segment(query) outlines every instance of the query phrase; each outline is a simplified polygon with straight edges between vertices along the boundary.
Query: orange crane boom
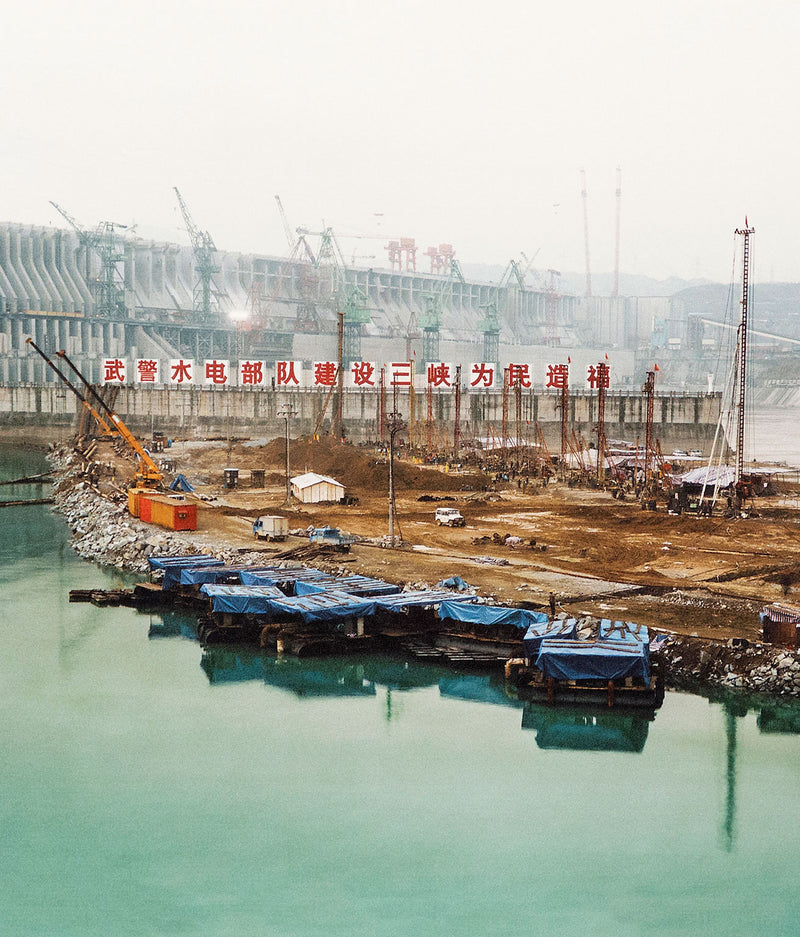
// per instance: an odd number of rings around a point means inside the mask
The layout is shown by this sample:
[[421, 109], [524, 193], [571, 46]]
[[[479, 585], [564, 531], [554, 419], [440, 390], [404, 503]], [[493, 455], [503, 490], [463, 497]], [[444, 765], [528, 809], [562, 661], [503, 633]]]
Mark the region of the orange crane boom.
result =
[[118, 415], [100, 397], [70, 359], [67, 356], [65, 351], [61, 350], [56, 354], [68, 364], [103, 408], [119, 434], [127, 444], [134, 452], [139, 461], [139, 465], [135, 477], [136, 487], [160, 486], [163, 481], [163, 474], [151, 457]]
[[103, 432], [109, 436], [114, 436], [115, 432], [95, 409], [90, 404], [87, 399], [66, 377], [47, 355], [30, 337], [25, 340], [45, 361], [82, 403], [84, 408], [88, 410], [97, 422]]

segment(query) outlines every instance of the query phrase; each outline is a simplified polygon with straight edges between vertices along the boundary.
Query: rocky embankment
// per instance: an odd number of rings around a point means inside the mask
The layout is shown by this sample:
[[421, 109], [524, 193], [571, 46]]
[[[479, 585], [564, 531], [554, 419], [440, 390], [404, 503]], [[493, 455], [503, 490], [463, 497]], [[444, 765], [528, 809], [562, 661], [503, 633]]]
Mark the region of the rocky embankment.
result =
[[[190, 534], [161, 531], [130, 516], [124, 496], [119, 493], [114, 500], [101, 496], [81, 474], [80, 465], [70, 452], [53, 452], [50, 459], [60, 477], [54, 488], [55, 503], [72, 530], [72, 548], [84, 559], [128, 571], [144, 573], [149, 571], [148, 557], [155, 555], [210, 553], [229, 563], [263, 562], [263, 554], [243, 552], [237, 549], [224, 546], [213, 549], [192, 539]], [[800, 657], [795, 649], [737, 639], [725, 643], [671, 633], [661, 651], [666, 662], [667, 686], [693, 690], [711, 687], [771, 695], [800, 696]]]
[[[53, 492], [56, 507], [65, 518], [72, 531], [72, 548], [78, 555], [87, 560], [135, 573], [149, 572], [148, 560], [149, 556], [204, 553], [210, 553], [227, 562], [247, 563], [250, 555], [235, 549], [209, 549], [208, 545], [196, 542], [189, 533], [160, 530], [129, 515], [126, 497], [120, 493], [103, 496], [90, 484], [82, 473], [78, 459], [70, 451], [53, 451], [48, 458], [59, 476]], [[258, 554], [253, 554], [253, 561], [264, 558]]]

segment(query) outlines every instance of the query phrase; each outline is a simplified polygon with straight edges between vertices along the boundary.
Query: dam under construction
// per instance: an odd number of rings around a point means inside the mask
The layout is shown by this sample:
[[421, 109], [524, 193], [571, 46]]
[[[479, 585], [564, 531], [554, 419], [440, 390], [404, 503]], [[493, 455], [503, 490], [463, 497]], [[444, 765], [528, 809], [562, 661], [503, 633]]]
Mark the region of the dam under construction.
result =
[[[560, 290], [556, 270], [545, 278], [513, 260], [495, 284], [466, 278], [452, 252], [431, 260], [431, 273], [419, 272], [399, 247], [390, 251], [391, 269], [349, 265], [331, 228], [318, 233], [318, 244], [302, 233], [287, 258], [221, 251], [196, 231], [192, 246], [144, 240], [108, 222], [89, 232], [72, 221], [67, 229], [0, 223], [0, 425], [66, 425], [79, 405], [27, 343], [30, 338], [49, 355], [64, 350], [91, 383], [103, 384], [105, 362], [193, 360], [264, 363], [264, 387], [169, 387], [164, 377], [156, 387], [131, 382], [116, 389], [116, 409], [138, 433], [158, 429], [173, 435], [269, 434], [283, 431], [287, 409], [295, 433], [327, 432], [340, 414], [340, 430], [354, 441], [381, 438], [386, 412], [399, 408], [408, 419], [410, 435], [436, 449], [451, 447], [460, 440], [510, 440], [519, 445], [544, 442], [557, 448], [564, 429], [563, 408], [577, 446], [597, 432], [598, 419], [605, 421], [609, 438], [633, 440], [646, 435], [647, 404], [641, 388], [652, 365], [651, 339], [665, 313], [665, 300], [656, 298], [580, 297]], [[326, 388], [285, 389], [275, 385], [276, 366], [287, 361], [308, 372], [325, 359], [348, 369], [354, 362], [371, 361], [378, 372], [388, 362], [409, 362], [414, 387], [392, 389], [388, 405], [377, 387], [341, 390], [333, 408]], [[662, 447], [702, 447], [713, 438], [720, 410], [719, 393], [653, 392], [651, 419]], [[443, 362], [463, 362], [462, 387], [430, 387], [425, 368]], [[487, 387], [474, 387], [465, 378], [470, 363], [480, 361], [497, 375]], [[590, 375], [599, 367], [605, 368], [605, 402]], [[546, 378], [559, 370], [567, 386], [568, 404], [558, 384]]]

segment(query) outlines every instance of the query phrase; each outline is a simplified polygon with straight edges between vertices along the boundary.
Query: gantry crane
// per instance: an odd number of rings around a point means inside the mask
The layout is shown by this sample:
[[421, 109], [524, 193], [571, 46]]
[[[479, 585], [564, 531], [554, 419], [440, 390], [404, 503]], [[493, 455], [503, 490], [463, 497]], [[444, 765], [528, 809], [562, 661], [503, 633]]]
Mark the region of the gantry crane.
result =
[[317, 260], [313, 251], [306, 238], [307, 231], [301, 227], [293, 230], [289, 222], [279, 194], [274, 196], [280, 214], [290, 251], [289, 259], [293, 261], [305, 259], [312, 264], [316, 264]]
[[[51, 199], [50, 204], [61, 214], [77, 234], [79, 241], [85, 252], [85, 266], [84, 271], [87, 284], [94, 297], [94, 311], [97, 316], [108, 319], [126, 317], [126, 309], [124, 283], [124, 272], [119, 269], [125, 258], [120, 246], [120, 239], [116, 233], [117, 229], [127, 229], [126, 225], [108, 221], [100, 222], [95, 230], [88, 230], [81, 225], [62, 207]], [[90, 260], [92, 250], [98, 255], [100, 260], [100, 273], [97, 277], [92, 274]]]
[[195, 269], [198, 278], [193, 288], [193, 311], [203, 325], [212, 325], [219, 319], [220, 309], [220, 296], [225, 294], [215, 289], [213, 279], [220, 271], [215, 256], [217, 249], [210, 233], [199, 229], [193, 220], [178, 188], [174, 187], [175, 192], [193, 250], [195, 261]]
[[343, 317], [342, 353], [340, 366], [346, 368], [361, 357], [361, 338], [362, 326], [370, 321], [371, 317], [367, 304], [367, 296], [359, 287], [348, 282], [346, 261], [338, 241], [332, 227], [327, 226], [320, 232], [309, 232], [304, 229], [297, 229], [301, 235], [313, 235], [321, 238], [314, 265], [318, 270], [321, 265], [330, 265], [332, 293], [338, 314]]

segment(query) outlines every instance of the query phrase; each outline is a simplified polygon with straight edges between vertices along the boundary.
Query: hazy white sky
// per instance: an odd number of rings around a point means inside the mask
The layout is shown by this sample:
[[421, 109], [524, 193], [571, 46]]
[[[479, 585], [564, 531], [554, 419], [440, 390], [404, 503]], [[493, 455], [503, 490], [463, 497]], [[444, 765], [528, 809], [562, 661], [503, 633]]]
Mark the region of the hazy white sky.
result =
[[[63, 223], [47, 200], [56, 200], [88, 227], [104, 219], [139, 224], [142, 233], [180, 240], [182, 223], [171, 186], [178, 185], [199, 227], [209, 230], [220, 248], [282, 254], [288, 250], [273, 195], [280, 194], [292, 224], [317, 228], [324, 220], [338, 231], [413, 236], [421, 248], [450, 241], [463, 263], [499, 263], [540, 250], [535, 266], [582, 271], [584, 258], [580, 169], [587, 171], [592, 270], [613, 270], [616, 166], [623, 171], [621, 269], [653, 276], [731, 278], [733, 231], [747, 215], [755, 230], [756, 279], [799, 280], [798, 124], [793, 104], [800, 82], [800, 5], [790, 2], [723, 0], [510, 2], [317, 0], [250, 2], [242, 0], [141, 0], [125, 4], [84, 0], [77, 4], [36, 0], [5, 6], [0, 34], [2, 220], [39, 224]], [[382, 240], [342, 240], [347, 255], [386, 257]]]

